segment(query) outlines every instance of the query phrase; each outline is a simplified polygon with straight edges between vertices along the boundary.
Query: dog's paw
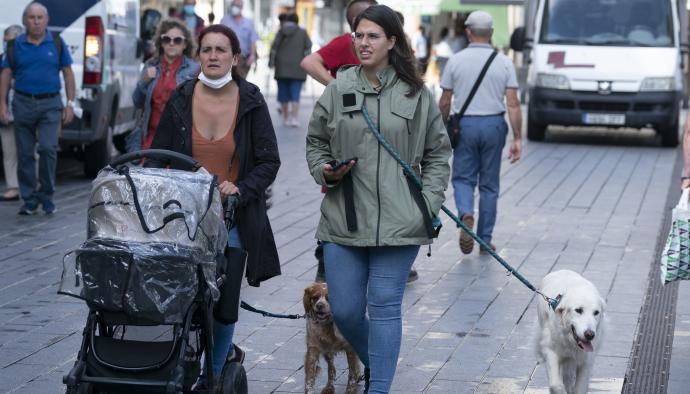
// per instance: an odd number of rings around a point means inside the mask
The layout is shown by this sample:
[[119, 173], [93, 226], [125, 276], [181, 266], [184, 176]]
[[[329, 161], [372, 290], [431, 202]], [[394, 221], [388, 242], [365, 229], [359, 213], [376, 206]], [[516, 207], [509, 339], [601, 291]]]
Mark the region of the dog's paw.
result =
[[564, 385], [562, 384], [558, 385], [554, 385], [550, 386], [550, 394], [567, 394], [567, 392]]
[[348, 394], [357, 394], [358, 390], [358, 386], [356, 382], [354, 384], [350, 383], [347, 385], [345, 393]]
[[321, 392], [321, 394], [335, 394], [335, 387], [332, 385], [327, 385]]

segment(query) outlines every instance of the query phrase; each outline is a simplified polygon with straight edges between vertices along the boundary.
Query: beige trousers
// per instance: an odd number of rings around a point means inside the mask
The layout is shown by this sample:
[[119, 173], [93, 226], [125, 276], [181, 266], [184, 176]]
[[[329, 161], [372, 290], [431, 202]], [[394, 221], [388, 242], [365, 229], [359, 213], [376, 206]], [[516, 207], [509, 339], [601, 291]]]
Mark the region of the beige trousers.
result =
[[0, 141], [2, 145], [3, 163], [5, 179], [7, 184], [7, 189], [14, 189], [18, 188], [17, 169], [17, 151], [13, 126], [0, 126]]

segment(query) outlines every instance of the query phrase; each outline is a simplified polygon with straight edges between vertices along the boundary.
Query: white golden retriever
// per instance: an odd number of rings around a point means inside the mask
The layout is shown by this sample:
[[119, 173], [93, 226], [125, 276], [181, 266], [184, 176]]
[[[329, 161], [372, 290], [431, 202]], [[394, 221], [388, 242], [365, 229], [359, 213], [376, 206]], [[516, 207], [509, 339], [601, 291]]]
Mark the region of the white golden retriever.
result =
[[605, 320], [604, 316], [605, 302], [594, 285], [579, 274], [569, 270], [560, 270], [546, 275], [541, 284], [541, 292], [551, 298], [562, 297], [554, 312], [544, 299], [540, 299], [538, 306], [539, 331], [536, 340], [536, 350], [541, 362], [546, 366], [551, 394], [587, 394], [590, 376], [596, 355], [601, 345], [604, 332]]

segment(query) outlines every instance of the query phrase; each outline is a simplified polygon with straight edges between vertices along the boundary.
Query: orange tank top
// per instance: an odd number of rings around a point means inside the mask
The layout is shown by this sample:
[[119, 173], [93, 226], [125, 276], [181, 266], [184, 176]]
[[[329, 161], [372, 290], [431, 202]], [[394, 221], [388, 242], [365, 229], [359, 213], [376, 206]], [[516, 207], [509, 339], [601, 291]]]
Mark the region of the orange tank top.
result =
[[239, 174], [239, 155], [235, 153], [236, 147], [234, 137], [235, 121], [233, 121], [229, 130], [223, 138], [212, 141], [206, 138], [200, 134], [195, 124], [192, 125], [192, 156], [196, 160], [210, 173], [217, 176], [219, 185], [224, 181], [228, 181], [236, 184]]

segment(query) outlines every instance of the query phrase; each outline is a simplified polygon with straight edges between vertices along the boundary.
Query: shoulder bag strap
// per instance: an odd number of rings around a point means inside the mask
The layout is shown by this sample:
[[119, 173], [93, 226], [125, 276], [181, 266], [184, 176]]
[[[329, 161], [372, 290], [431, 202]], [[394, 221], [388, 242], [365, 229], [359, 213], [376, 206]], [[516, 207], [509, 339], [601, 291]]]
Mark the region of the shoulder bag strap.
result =
[[441, 225], [440, 219], [435, 216], [432, 218], [432, 213], [428, 209], [421, 194], [423, 186], [421, 181], [411, 167], [399, 155], [396, 150], [392, 147], [374, 124], [364, 104], [361, 109], [367, 123], [372, 132], [375, 136], [380, 144], [401, 166], [406, 176], [407, 182], [414, 200], [422, 212], [423, 216], [424, 225], [429, 238], [437, 238]]
[[16, 38], [7, 42], [6, 50], [5, 53], [6, 58], [7, 56], [8, 63], [13, 74], [13, 75], [16, 74]]
[[499, 51], [494, 50], [486, 62], [481, 71], [471, 90], [460, 111], [457, 115], [458, 119], [462, 118], [462, 117], [468, 108], [481, 83], [491, 64], [497, 55]]

